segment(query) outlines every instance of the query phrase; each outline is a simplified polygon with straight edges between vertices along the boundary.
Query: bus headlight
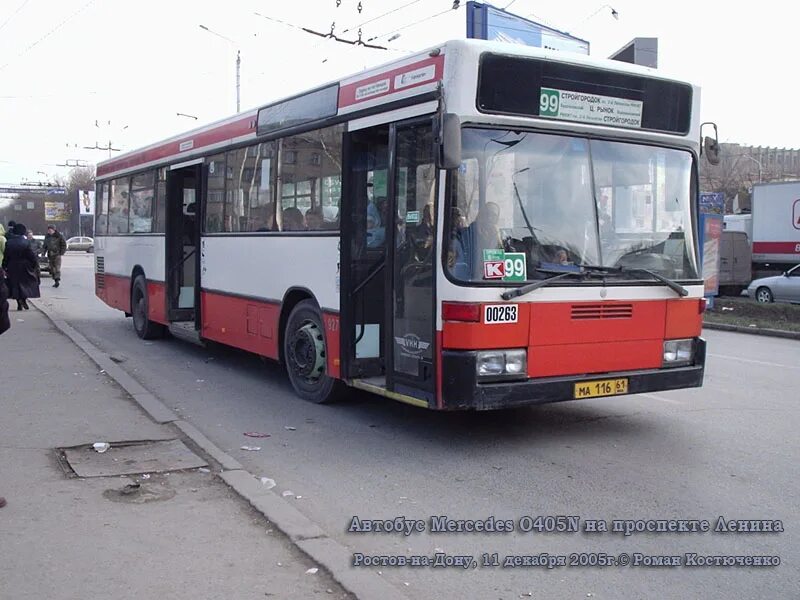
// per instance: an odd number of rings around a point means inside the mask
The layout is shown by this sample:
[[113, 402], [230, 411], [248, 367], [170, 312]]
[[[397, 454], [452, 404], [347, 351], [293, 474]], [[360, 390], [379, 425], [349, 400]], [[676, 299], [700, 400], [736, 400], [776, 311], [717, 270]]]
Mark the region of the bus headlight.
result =
[[501, 350], [481, 351], [477, 353], [476, 360], [476, 370], [478, 378], [483, 380], [494, 379], [523, 379], [527, 378], [527, 351], [523, 349], [510, 349], [508, 350]]
[[663, 349], [663, 367], [681, 366], [692, 363], [694, 352], [694, 339], [681, 339], [679, 340], [669, 340], [664, 342]]

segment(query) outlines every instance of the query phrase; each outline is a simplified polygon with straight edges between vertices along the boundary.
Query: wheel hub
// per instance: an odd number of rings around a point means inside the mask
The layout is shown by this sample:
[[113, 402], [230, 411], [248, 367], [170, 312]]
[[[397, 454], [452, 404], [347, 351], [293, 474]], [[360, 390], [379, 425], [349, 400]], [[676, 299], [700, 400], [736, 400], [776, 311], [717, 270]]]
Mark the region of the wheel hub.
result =
[[307, 322], [291, 335], [288, 345], [288, 362], [294, 372], [302, 378], [312, 381], [317, 381], [324, 374], [325, 360], [324, 338], [319, 327], [314, 322]]

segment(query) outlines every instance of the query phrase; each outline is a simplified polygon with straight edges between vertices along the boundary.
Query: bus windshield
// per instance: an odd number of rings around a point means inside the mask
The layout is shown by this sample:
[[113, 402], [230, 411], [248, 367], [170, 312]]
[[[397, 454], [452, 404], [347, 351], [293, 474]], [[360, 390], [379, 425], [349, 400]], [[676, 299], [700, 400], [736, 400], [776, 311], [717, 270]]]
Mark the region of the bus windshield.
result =
[[463, 129], [463, 157], [461, 167], [452, 175], [444, 260], [452, 278], [464, 282], [522, 282], [548, 277], [552, 271], [582, 265], [629, 268], [622, 277], [643, 278], [635, 269], [647, 269], [672, 279], [696, 279], [698, 275], [692, 227], [692, 155], [687, 151], [635, 144], [521, 131], [469, 128]]

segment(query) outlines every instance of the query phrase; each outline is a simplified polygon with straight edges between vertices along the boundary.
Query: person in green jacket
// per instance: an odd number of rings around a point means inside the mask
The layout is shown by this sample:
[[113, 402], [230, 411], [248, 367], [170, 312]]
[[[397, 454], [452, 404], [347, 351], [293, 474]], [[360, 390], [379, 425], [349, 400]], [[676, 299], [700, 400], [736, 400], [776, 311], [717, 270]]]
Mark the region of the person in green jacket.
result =
[[51, 224], [47, 229], [47, 233], [44, 243], [49, 263], [49, 267], [50, 273], [54, 281], [54, 287], [59, 287], [61, 275], [61, 258], [65, 253], [67, 248], [66, 241], [61, 233]]
[[2, 264], [3, 259], [5, 250], [6, 242], [5, 230], [2, 224], [0, 224], [0, 264]]

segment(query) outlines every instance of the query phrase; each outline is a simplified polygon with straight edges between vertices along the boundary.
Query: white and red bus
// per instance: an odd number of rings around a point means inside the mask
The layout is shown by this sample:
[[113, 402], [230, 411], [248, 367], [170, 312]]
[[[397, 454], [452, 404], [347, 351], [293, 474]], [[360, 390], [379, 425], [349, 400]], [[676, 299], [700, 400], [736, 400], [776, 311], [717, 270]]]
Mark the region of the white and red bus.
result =
[[482, 409], [701, 386], [706, 346], [700, 335], [704, 298], [698, 258], [698, 163], [700, 151], [699, 89], [646, 68], [555, 51], [461, 39], [191, 131], [97, 165], [96, 293], [102, 300], [132, 316], [136, 334], [146, 339], [166, 333], [225, 344], [284, 362], [295, 391], [309, 401], [328, 402], [349, 385], [430, 409]]

